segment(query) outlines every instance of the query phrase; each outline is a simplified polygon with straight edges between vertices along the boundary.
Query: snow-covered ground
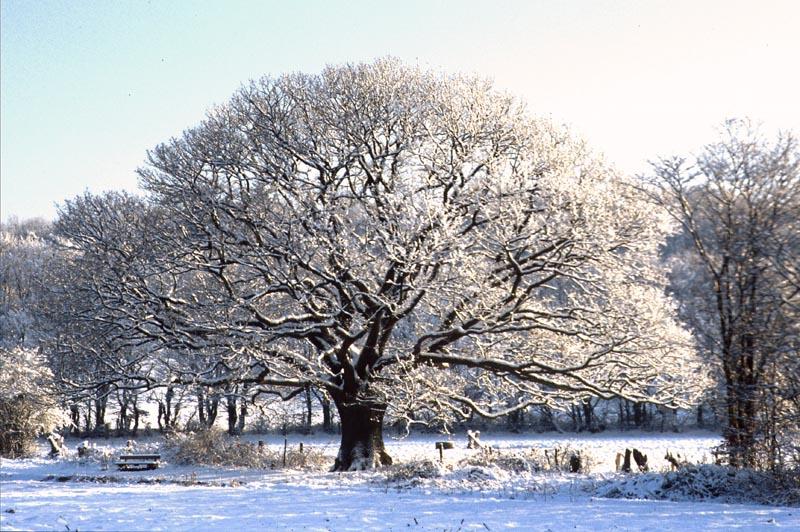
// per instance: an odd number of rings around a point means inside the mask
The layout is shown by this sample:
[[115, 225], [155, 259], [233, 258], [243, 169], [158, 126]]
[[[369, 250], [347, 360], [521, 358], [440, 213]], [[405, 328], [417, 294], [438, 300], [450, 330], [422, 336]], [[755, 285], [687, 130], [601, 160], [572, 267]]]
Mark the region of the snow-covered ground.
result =
[[[155, 472], [118, 472], [97, 461], [34, 459], [0, 461], [0, 530], [11, 530], [396, 530], [413, 528], [428, 530], [493, 530], [511, 528], [529, 530], [761, 530], [772, 527], [800, 530], [800, 508], [708, 502], [605, 499], [594, 496], [590, 487], [618, 476], [613, 472], [616, 451], [634, 446], [648, 454], [655, 470], [661, 468], [666, 447], [694, 461], [701, 461], [719, 441], [715, 436], [703, 433], [691, 435], [638, 435], [622, 434], [574, 435], [484, 435], [482, 439], [507, 454], [557, 446], [588, 449], [592, 456], [592, 474], [574, 475], [546, 472], [510, 472], [491, 467], [455, 468], [451, 466], [469, 454], [463, 437], [454, 439], [455, 449], [445, 451], [445, 463], [434, 478], [388, 479], [385, 473], [370, 472], [339, 474], [316, 471], [265, 471], [178, 465], [167, 462]], [[389, 453], [400, 463], [439, 457], [433, 443], [447, 437], [418, 435], [406, 440], [388, 440]], [[332, 457], [337, 449], [336, 436], [289, 436], [290, 447], [301, 442]], [[98, 447], [116, 450], [125, 445], [123, 440], [98, 440]], [[283, 437], [266, 436], [268, 445], [283, 448]]]

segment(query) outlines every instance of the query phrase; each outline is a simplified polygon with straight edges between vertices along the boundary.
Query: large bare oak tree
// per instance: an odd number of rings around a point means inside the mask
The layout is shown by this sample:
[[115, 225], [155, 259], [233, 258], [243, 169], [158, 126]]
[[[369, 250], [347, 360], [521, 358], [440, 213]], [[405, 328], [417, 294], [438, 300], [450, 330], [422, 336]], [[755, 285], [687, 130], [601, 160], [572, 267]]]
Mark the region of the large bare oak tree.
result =
[[[665, 225], [623, 179], [558, 126], [529, 116], [519, 102], [480, 79], [427, 72], [388, 59], [368, 64], [329, 67], [318, 75], [295, 74], [251, 82], [198, 126], [152, 150], [140, 176], [146, 195], [128, 232], [112, 221], [119, 216], [110, 198], [87, 198], [67, 204], [57, 227], [82, 258], [97, 265], [94, 282], [105, 322], [117, 324], [120, 336], [138, 337], [174, 382], [216, 384], [247, 382], [255, 392], [261, 387], [318, 388], [334, 401], [342, 424], [341, 447], [333, 469], [350, 470], [392, 463], [383, 446], [382, 427], [387, 408], [413, 422], [421, 410], [501, 415], [536, 404], [559, 405], [591, 396], [618, 396], [676, 406], [688, 400], [703, 383], [687, 333], [673, 321], [674, 308], [663, 292], [664, 280], [655, 265]], [[214, 361], [212, 368], [197, 369], [199, 360]]]

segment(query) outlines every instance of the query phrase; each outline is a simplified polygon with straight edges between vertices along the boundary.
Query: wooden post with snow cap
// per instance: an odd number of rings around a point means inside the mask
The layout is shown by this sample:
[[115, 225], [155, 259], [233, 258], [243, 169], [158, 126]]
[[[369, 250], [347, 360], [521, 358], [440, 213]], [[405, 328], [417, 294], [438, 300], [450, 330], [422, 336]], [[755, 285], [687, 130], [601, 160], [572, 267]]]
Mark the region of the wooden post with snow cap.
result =
[[443, 451], [446, 449], [454, 449], [454, 444], [449, 441], [440, 441], [435, 443], [435, 447], [439, 452], [439, 456], [440, 460], [443, 464]]

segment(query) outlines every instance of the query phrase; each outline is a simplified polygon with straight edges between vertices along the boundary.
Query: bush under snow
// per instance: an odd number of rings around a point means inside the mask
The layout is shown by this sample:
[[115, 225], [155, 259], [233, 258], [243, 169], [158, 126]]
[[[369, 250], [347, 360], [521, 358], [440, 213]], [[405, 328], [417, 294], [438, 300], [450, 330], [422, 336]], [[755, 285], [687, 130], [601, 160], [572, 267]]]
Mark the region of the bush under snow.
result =
[[13, 458], [31, 455], [37, 449], [35, 438], [69, 421], [67, 417], [56, 401], [53, 389], [53, 376], [43, 357], [36, 351], [20, 347], [9, 349], [0, 349], [0, 456]]
[[661, 499], [676, 501], [714, 499], [732, 503], [757, 502], [762, 504], [796, 506], [800, 506], [800, 485], [796, 479], [780, 478], [768, 473], [709, 464], [688, 466], [679, 470], [665, 473], [650, 473], [627, 476], [613, 480], [598, 486], [596, 494], [601, 497], [618, 498]]
[[272, 469], [284, 466], [291, 469], [320, 469], [329, 464], [329, 458], [324, 456], [320, 451], [307, 447], [301, 451], [296, 448], [286, 449], [284, 462], [283, 449], [276, 450], [266, 446], [261, 446], [232, 437], [217, 429], [210, 429], [193, 433], [175, 434], [166, 441], [167, 449], [173, 453], [172, 459], [176, 464], [195, 465], [199, 464], [219, 466], [242, 467], [261, 469]]

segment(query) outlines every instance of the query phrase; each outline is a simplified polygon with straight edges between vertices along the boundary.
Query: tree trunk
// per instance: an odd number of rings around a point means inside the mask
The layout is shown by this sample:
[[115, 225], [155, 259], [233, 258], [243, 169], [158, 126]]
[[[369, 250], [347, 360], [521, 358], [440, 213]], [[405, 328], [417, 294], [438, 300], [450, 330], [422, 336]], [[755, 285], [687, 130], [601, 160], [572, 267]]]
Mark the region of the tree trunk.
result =
[[309, 386], [306, 386], [305, 393], [306, 415], [304, 421], [304, 429], [305, 433], [310, 433], [311, 431], [313, 419], [313, 406], [312, 401], [311, 390]]
[[573, 404], [570, 408], [570, 416], [572, 420], [573, 424], [573, 428], [576, 432], [580, 432], [582, 429], [583, 421], [581, 411], [577, 406]]
[[653, 422], [654, 414], [648, 411], [648, 404], [643, 402], [635, 402], [633, 405], [633, 423], [636, 428], [653, 428]]
[[593, 407], [590, 399], [585, 399], [582, 404], [583, 413], [584, 421], [584, 426], [587, 431], [593, 432], [595, 423], [594, 420], [594, 416]]
[[737, 383], [728, 386], [726, 396], [728, 419], [728, 424], [724, 434], [729, 454], [729, 464], [734, 467], [756, 467], [756, 438], [757, 424], [754, 392], [752, 392], [753, 386], [742, 385]]
[[219, 403], [219, 396], [216, 394], [204, 397], [204, 405], [200, 406], [205, 408], [205, 422], [207, 427], [211, 428], [214, 424], [217, 416]]
[[136, 437], [138, 435], [140, 416], [142, 412], [138, 407], [138, 402], [134, 402], [133, 411], [133, 421], [132, 436]]
[[118, 435], [121, 435], [127, 432], [129, 427], [128, 416], [128, 402], [124, 398], [120, 403], [120, 408], [118, 413], [117, 422], [117, 427]]
[[507, 428], [513, 432], [514, 431], [518, 432], [523, 424], [523, 412], [520, 410], [515, 410], [508, 415], [507, 420]]
[[164, 421], [165, 414], [164, 416], [165, 410], [164, 405], [162, 401], [158, 401], [157, 405], [158, 409], [157, 422], [159, 430], [163, 432], [164, 428]]
[[206, 427], [208, 426], [206, 417], [205, 398], [202, 388], [199, 388], [197, 392], [197, 409], [199, 422], [201, 426]]
[[247, 414], [248, 414], [247, 402], [243, 396], [240, 401], [240, 405], [239, 416], [237, 426], [237, 434], [243, 434], [245, 426]]
[[323, 418], [322, 425], [323, 431], [328, 432], [333, 432], [333, 424], [331, 406], [331, 402], [328, 396], [323, 392], [312, 388], [311, 392], [317, 399], [321, 405]]
[[164, 419], [164, 430], [168, 430], [171, 429], [172, 405], [172, 400], [174, 393], [172, 387], [168, 387], [165, 394], [164, 403], [163, 413]]
[[237, 406], [237, 396], [234, 394], [228, 394], [226, 397], [226, 406], [228, 421], [228, 435], [235, 435], [237, 430], [238, 417]]
[[327, 433], [333, 432], [333, 424], [331, 408], [331, 401], [326, 397], [320, 399], [323, 413], [323, 430]]
[[75, 434], [80, 434], [80, 410], [77, 404], [71, 404], [70, 407], [70, 414], [72, 426], [70, 428], [70, 433]]
[[703, 402], [700, 402], [697, 407], [697, 409], [696, 426], [699, 428], [704, 428], [703, 406]]
[[[107, 436], [105, 421], [105, 417], [107, 406], [108, 397], [105, 393], [95, 398], [95, 426], [93, 432], [97, 435], [102, 435]], [[106, 392], [104, 388], [102, 392]]]
[[84, 414], [85, 432], [87, 433], [91, 432], [93, 427], [92, 424], [93, 418], [92, 416], [94, 409], [93, 401], [91, 399], [86, 402], [86, 409]]
[[387, 405], [380, 403], [362, 403], [339, 401], [335, 401], [341, 422], [342, 434], [339, 452], [333, 467], [331, 471], [351, 471], [368, 469], [392, 464], [392, 460], [385, 450], [382, 432], [384, 417]]

